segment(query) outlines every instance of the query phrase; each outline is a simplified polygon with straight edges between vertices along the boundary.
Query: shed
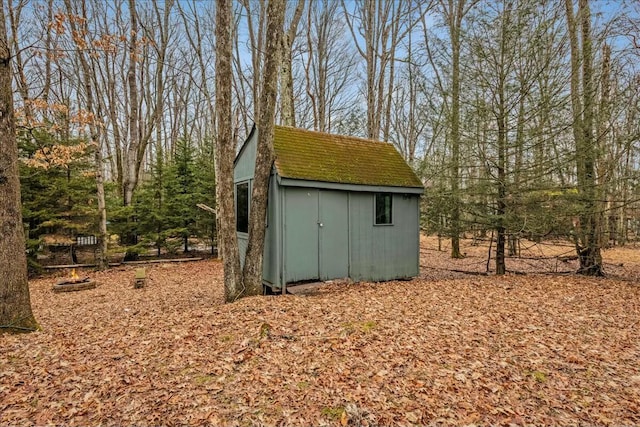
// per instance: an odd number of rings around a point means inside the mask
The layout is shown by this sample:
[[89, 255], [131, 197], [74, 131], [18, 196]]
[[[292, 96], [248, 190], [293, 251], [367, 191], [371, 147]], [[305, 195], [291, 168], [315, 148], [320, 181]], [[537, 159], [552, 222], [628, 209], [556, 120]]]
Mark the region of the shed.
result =
[[[263, 268], [263, 283], [275, 290], [285, 290], [288, 284], [309, 281], [322, 281], [340, 278], [350, 278], [355, 281], [384, 281], [415, 277], [419, 272], [419, 200], [423, 190], [422, 183], [392, 144], [352, 137], [336, 135], [276, 125], [274, 132], [275, 161], [269, 183], [267, 216]], [[248, 241], [249, 204], [255, 165], [258, 130], [255, 125], [236, 157], [234, 169], [238, 243], [242, 264]]]

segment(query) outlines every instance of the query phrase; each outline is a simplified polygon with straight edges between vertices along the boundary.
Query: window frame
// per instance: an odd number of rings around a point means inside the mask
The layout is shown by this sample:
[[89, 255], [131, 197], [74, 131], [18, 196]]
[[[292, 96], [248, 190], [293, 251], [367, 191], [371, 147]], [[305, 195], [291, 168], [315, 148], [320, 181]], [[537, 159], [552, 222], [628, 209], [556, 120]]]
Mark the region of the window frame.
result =
[[[237, 234], [238, 233], [248, 234], [249, 229], [250, 207], [250, 199], [251, 189], [250, 180], [235, 183], [234, 189], [235, 197], [236, 230]], [[239, 198], [239, 187], [246, 185], [246, 231], [240, 229], [241, 222], [240, 224], [239, 206], [238, 202]]]
[[[374, 193], [373, 201], [374, 207], [373, 205], [374, 221], [374, 226], [394, 226], [393, 220], [394, 216], [393, 211], [393, 193], [383, 192]], [[382, 196], [389, 199], [389, 204], [390, 204], [388, 213], [389, 217], [388, 222], [378, 222], [378, 197]]]

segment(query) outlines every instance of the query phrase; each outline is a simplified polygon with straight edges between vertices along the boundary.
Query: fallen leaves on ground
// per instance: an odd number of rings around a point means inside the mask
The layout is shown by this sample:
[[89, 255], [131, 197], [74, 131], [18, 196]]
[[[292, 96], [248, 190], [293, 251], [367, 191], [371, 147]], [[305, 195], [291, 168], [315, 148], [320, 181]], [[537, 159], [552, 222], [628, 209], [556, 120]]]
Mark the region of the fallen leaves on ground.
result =
[[34, 310], [44, 330], [26, 335], [0, 335], [0, 425], [356, 425], [485, 424], [605, 425], [640, 424], [640, 384], [639, 287], [632, 282], [571, 276], [543, 276], [467, 277], [460, 279], [324, 285], [315, 296], [254, 297], [223, 305], [222, 268], [217, 260], [147, 266], [147, 287], [133, 289], [134, 268], [124, 267], [101, 273], [86, 273], [101, 284], [93, 290], [55, 294], [50, 290], [57, 277], [34, 280], [31, 285]]
[[[451, 251], [450, 240], [433, 236], [421, 235], [421, 277], [431, 280], [437, 280], [457, 278], [469, 278], [474, 275], [495, 274], [495, 243], [491, 245], [491, 252], [489, 248], [488, 239], [460, 239], [463, 258], [453, 260], [450, 256]], [[517, 255], [506, 257], [505, 263], [508, 272], [515, 274], [537, 274], [558, 275], [575, 273], [579, 267], [574, 244], [564, 240], [535, 242], [521, 238], [516, 245]], [[640, 249], [634, 244], [603, 249], [603, 269], [608, 277], [632, 281], [640, 281]]]

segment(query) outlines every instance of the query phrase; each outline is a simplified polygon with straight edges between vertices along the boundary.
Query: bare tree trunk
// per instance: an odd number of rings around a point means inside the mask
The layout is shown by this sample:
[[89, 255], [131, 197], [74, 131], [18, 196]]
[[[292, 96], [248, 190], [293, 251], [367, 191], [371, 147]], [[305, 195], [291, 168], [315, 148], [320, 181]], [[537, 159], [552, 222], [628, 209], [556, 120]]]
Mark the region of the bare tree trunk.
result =
[[278, 49], [283, 35], [285, 0], [269, 0], [267, 12], [267, 31], [269, 35], [267, 42], [263, 73], [263, 78], [259, 110], [258, 137], [255, 168], [249, 220], [249, 237], [243, 272], [245, 295], [258, 295], [262, 293], [263, 257], [267, 207], [267, 198], [269, 186], [269, 179], [274, 159], [273, 138], [278, 79], [279, 59]]
[[140, 124], [138, 102], [138, 88], [136, 80], [136, 65], [138, 61], [138, 40], [137, 42], [138, 25], [135, 0], [128, 0], [131, 25], [129, 44], [129, 67], [127, 73], [129, 104], [129, 113], [128, 117], [129, 127], [129, 135], [130, 141], [124, 153], [123, 166], [123, 202], [125, 206], [129, 206], [132, 202], [134, 190], [137, 184], [137, 172], [136, 163], [138, 159], [138, 152], [140, 144], [140, 133], [139, 128]]
[[22, 219], [18, 162], [18, 154], [13, 103], [11, 57], [7, 39], [4, 9], [4, 2], [0, 0], [0, 236], [0, 270], [3, 274], [0, 283], [0, 331], [17, 332], [35, 331], [38, 327], [32, 312], [27, 275], [27, 264], [25, 248], [25, 240]]
[[305, 0], [298, 0], [293, 17], [288, 29], [282, 38], [280, 50], [281, 56], [281, 64], [280, 85], [281, 89], [280, 100], [280, 105], [281, 123], [286, 126], [291, 126], [295, 127], [294, 93], [293, 89], [292, 56], [292, 47], [297, 31], [299, 22], [305, 7]]
[[[13, 48], [14, 54], [13, 61], [15, 65], [15, 79], [18, 90], [24, 102], [24, 110], [26, 122], [29, 124], [33, 121], [33, 113], [31, 103], [31, 99], [25, 71], [25, 66], [22, 54], [22, 50], [19, 47], [19, 37], [18, 30], [21, 18], [22, 11], [26, 3], [21, 1], [14, 7], [12, 0], [8, 0], [9, 23], [12, 35], [12, 45], [9, 49]], [[47, 34], [49, 37], [50, 30]]]
[[231, 302], [238, 298], [242, 289], [242, 278], [238, 250], [234, 197], [233, 170], [235, 154], [235, 146], [232, 130], [232, 106], [231, 102], [232, 80], [232, 15], [231, 0], [218, 0], [216, 4], [216, 86], [215, 109], [216, 113], [217, 135], [215, 142], [218, 155], [218, 215], [220, 219], [219, 235], [218, 239], [221, 244], [221, 254], [224, 265], [224, 278], [225, 300]]
[[[579, 0], [577, 16], [580, 20], [581, 38], [581, 52], [578, 40], [578, 24], [574, 15], [572, 0], [565, 0], [571, 52], [571, 94], [573, 114], [573, 130], [576, 146], [576, 155], [578, 190], [582, 200], [582, 206], [575, 239], [576, 249], [580, 262], [578, 273], [599, 276], [603, 275], [601, 253], [597, 233], [597, 225], [598, 217], [597, 212], [595, 167], [597, 152], [596, 154], [593, 128], [594, 124], [594, 109], [595, 91], [593, 77], [592, 39], [591, 32], [591, 16], [588, 0]], [[580, 91], [580, 77], [582, 77], [582, 91]]]
[[504, 275], [506, 272], [505, 255], [505, 225], [504, 225], [506, 210], [506, 153], [507, 149], [506, 116], [504, 101], [504, 79], [501, 75], [498, 90], [499, 103], [498, 107], [499, 111], [497, 119], [498, 137], [498, 175], [497, 190], [496, 231], [496, 275]]
[[102, 270], [108, 268], [108, 242], [107, 219], [104, 185], [103, 164], [101, 141], [98, 137], [97, 133], [92, 132], [91, 138], [95, 145], [94, 148], [95, 176], [96, 183], [99, 226], [98, 230], [99, 244], [96, 262], [98, 270]]
[[[353, 3], [355, 7], [349, 6], [342, 0], [346, 21], [358, 51], [366, 63], [367, 134], [368, 138], [376, 140], [380, 138], [382, 132], [388, 137], [388, 125], [386, 121], [390, 116], [390, 99], [393, 89], [395, 54], [397, 48], [411, 29], [415, 22], [409, 15], [415, 11], [412, 2], [403, 0], [361, 0]], [[364, 40], [364, 47], [360, 46], [360, 40]], [[408, 25], [400, 25], [406, 21]]]
[[507, 211], [507, 158], [508, 152], [507, 127], [508, 125], [506, 91], [507, 75], [506, 56], [508, 55], [507, 48], [507, 38], [510, 37], [509, 30], [511, 15], [511, 9], [505, 6], [500, 19], [501, 23], [500, 48], [499, 50], [497, 67], [498, 71], [496, 92], [498, 105], [496, 115], [498, 163], [497, 166], [497, 180], [496, 241], [496, 275], [502, 275], [506, 274], [505, 251], [506, 235], [505, 218]]
[[[614, 186], [609, 182], [613, 179], [615, 160], [611, 161], [603, 161], [598, 164], [597, 172], [597, 179], [599, 190], [597, 191], [598, 207], [598, 215], [596, 235], [599, 240], [599, 247], [608, 247], [611, 242], [615, 242], [615, 220], [611, 221], [616, 212], [612, 208], [610, 189]], [[606, 149], [606, 139], [609, 133], [610, 107], [610, 98], [611, 86], [610, 82], [611, 52], [609, 45], [605, 44], [603, 48], [602, 58], [601, 89], [600, 105], [598, 111], [595, 142], [597, 151], [603, 153]], [[610, 158], [615, 157], [611, 154]]]
[[[259, 120], [260, 114], [259, 110], [261, 103], [261, 78], [262, 65], [264, 61], [266, 38], [271, 37], [271, 35], [266, 36], [265, 30], [266, 12], [266, 0], [257, 0], [258, 8], [257, 12], [258, 16], [258, 22], [254, 22], [253, 9], [251, 0], [240, 0], [247, 13], [246, 17], [247, 27], [247, 33], [251, 50], [252, 76], [251, 84], [252, 92], [253, 114], [254, 122]], [[248, 112], [246, 105], [244, 110]], [[246, 101], [242, 98], [241, 103]]]
[[[348, 40], [341, 37], [346, 29], [344, 22], [339, 19], [339, 3], [333, 0], [317, 1], [307, 9], [306, 59], [304, 66], [306, 91], [313, 116], [313, 128], [322, 132], [330, 132], [334, 109], [340, 109], [340, 96], [344, 88], [352, 78], [352, 70], [355, 65], [355, 59]], [[352, 101], [342, 100], [347, 104], [351, 107]]]
[[460, 207], [461, 202], [459, 189], [460, 181], [460, 109], [460, 63], [461, 29], [462, 22], [465, 12], [465, 0], [460, 0], [454, 5], [454, 0], [449, 0], [447, 5], [441, 0], [448, 22], [452, 50], [451, 99], [451, 132], [450, 136], [451, 150], [450, 180], [452, 201], [451, 212], [451, 258], [462, 258], [460, 247], [460, 236], [461, 230]]
[[[94, 153], [96, 189], [98, 209], [99, 225], [99, 244], [96, 262], [98, 269], [102, 270], [108, 268], [107, 249], [108, 241], [106, 208], [103, 173], [103, 163], [101, 141], [102, 141], [99, 133], [100, 126], [95, 122], [101, 114], [95, 108], [94, 101], [92, 79], [92, 71], [88, 61], [80, 47], [75, 39], [77, 56], [81, 66], [82, 76], [82, 84], [86, 101], [86, 108], [93, 116], [88, 124], [90, 131], [90, 142]], [[70, 20], [70, 24], [72, 31], [76, 34], [84, 34], [88, 33], [87, 28], [83, 28], [79, 32], [75, 20]], [[86, 5], [84, 1], [81, 3], [83, 20], [81, 25], [86, 26]], [[76, 15], [72, 9], [71, 0], [64, 0], [69, 15]]]

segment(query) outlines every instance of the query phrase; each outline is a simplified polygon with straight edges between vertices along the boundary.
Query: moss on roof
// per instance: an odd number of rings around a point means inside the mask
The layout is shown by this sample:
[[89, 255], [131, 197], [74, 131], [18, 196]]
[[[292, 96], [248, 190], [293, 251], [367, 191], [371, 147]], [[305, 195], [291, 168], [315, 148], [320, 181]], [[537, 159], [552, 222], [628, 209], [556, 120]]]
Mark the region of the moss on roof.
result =
[[336, 135], [288, 127], [276, 126], [274, 136], [275, 162], [278, 173], [286, 178], [337, 183], [384, 186], [423, 188], [422, 183], [392, 144], [359, 138]]

